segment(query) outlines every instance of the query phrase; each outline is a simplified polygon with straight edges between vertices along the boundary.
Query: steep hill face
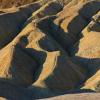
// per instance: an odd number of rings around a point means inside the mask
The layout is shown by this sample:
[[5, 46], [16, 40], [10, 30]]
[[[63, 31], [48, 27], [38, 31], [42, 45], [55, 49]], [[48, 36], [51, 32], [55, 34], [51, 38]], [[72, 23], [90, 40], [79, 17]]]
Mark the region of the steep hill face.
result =
[[[2, 9], [0, 9], [0, 96], [1, 96], [0, 100], [6, 99], [15, 100], [24, 100], [43, 99], [55, 96], [58, 96], [51, 99], [57, 100], [61, 97], [61, 99], [72, 100], [75, 98], [79, 100], [85, 99], [98, 100], [100, 99], [99, 95], [100, 87], [100, 28], [100, 1], [98, 0], [42, 0], [35, 2], [31, 0], [21, 0], [17, 1], [15, 0], [10, 1], [4, 0], [0, 1]], [[91, 92], [89, 93], [77, 94], [83, 92], [87, 92]], [[78, 93], [74, 95], [68, 93]], [[91, 91], [96, 92], [92, 94]], [[64, 96], [59, 95], [68, 94]], [[11, 6], [12, 8], [6, 9]], [[13, 7], [12, 6], [17, 6], [19, 7]], [[28, 4], [27, 6], [23, 4]], [[19, 6], [20, 5], [24, 5], [24, 6]]]
[[[46, 2], [52, 1], [56, 1], [57, 2], [63, 6], [71, 2], [73, 0], [0, 0], [0, 8], [5, 8], [16, 7], [20, 6], [31, 3], [35, 2], [42, 1], [42, 4]], [[77, 1], [78, 0], [74, 1], [77, 2]]]
[[[90, 76], [93, 75], [90, 79], [86, 81], [85, 86], [85, 87], [90, 88], [95, 90], [97, 86], [100, 82], [99, 77], [100, 79], [100, 74], [99, 70], [100, 58], [99, 60], [100, 56], [100, 33], [99, 35], [100, 31], [100, 12], [97, 13], [97, 14], [92, 17], [92, 20], [82, 32], [83, 36], [83, 38], [79, 41], [79, 45], [78, 48], [76, 44], [75, 46], [75, 50], [74, 52], [77, 60], [79, 59], [80, 61], [78, 62], [82, 65], [87, 66], [89, 72], [87, 73], [90, 73]], [[81, 58], [78, 58], [79, 57]]]

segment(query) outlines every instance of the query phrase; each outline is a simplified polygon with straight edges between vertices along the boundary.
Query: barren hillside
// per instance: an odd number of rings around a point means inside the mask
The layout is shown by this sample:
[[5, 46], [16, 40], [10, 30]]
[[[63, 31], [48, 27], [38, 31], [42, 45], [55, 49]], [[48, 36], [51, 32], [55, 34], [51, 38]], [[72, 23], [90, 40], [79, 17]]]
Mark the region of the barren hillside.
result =
[[0, 100], [32, 100], [37, 99], [66, 100], [100, 100], [100, 41], [100, 0], [0, 0], [0, 96]]

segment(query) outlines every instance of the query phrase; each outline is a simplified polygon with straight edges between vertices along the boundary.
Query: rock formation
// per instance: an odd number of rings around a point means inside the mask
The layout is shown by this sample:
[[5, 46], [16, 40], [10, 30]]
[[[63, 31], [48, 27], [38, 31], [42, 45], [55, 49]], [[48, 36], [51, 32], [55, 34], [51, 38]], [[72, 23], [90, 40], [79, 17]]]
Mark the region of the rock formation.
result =
[[[12, 1], [14, 0], [9, 1], [5, 0], [6, 1], [0, 1], [0, 60], [0, 100], [28, 100], [41, 99], [45, 100], [45, 98], [56, 100], [62, 99], [71, 100], [81, 100], [85, 99], [98, 100], [100, 99], [99, 95], [100, 87], [100, 0], [37, 0], [24, 0]], [[13, 8], [7, 8], [11, 6]]]

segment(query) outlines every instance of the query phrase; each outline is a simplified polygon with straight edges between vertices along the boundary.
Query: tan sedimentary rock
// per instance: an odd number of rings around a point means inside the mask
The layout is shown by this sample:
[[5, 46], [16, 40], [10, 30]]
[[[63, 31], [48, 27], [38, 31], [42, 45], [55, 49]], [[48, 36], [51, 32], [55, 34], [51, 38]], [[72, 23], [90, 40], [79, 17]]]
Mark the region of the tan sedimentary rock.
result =
[[41, 5], [38, 3], [34, 3], [29, 5], [21, 7], [20, 6], [17, 10], [16, 8], [14, 13], [14, 11], [12, 12], [8, 11], [10, 12], [6, 13], [0, 14], [0, 49], [6, 45], [8, 44], [6, 43], [9, 43], [20, 31], [21, 30], [24, 23], [27, 19], [32, 13], [33, 12], [37, 10], [39, 8], [40, 8]]
[[[33, 87], [48, 88], [55, 91], [60, 90], [58, 91], [63, 91], [75, 88], [77, 84], [78, 84], [83, 80], [85, 79], [84, 71], [78, 66], [72, 63], [70, 59], [67, 54], [58, 44], [55, 40], [54, 40], [48, 35], [42, 32], [38, 28], [34, 26], [34, 23], [30, 22], [32, 23], [29, 23], [15, 39], [7, 46], [3, 49], [2, 48], [1, 52], [4, 52], [5, 49], [12, 48], [9, 46], [16, 45], [24, 50], [25, 50], [25, 52], [33, 58], [37, 60], [39, 64], [40, 65], [38, 70], [35, 72], [38, 74], [35, 74], [36, 81], [37, 82], [33, 83]], [[70, 78], [69, 76], [70, 74]]]
[[[15, 100], [26, 100], [43, 99], [49, 97], [60, 95], [66, 93], [67, 96], [53, 98], [56, 99], [74, 99], [78, 100], [85, 99], [93, 99], [98, 100], [99, 96], [93, 93], [93, 95], [87, 94], [78, 94], [81, 92], [83, 92], [91, 90], [96, 91], [100, 91], [100, 32], [100, 12], [98, 12], [100, 9], [100, 1], [98, 0], [41, 0], [39, 1], [28, 5], [22, 6], [17, 8], [15, 7], [8, 9], [0, 9], [0, 37], [1, 35], [0, 42], [0, 48], [1, 46], [0, 53], [0, 96], [6, 99]], [[77, 93], [75, 92], [79, 93], [73, 95], [68, 93]], [[66, 5], [62, 10], [62, 6]]]
[[100, 27], [99, 23], [100, 25], [99, 19], [100, 21], [100, 12], [99, 12], [94, 16], [93, 16], [92, 20], [86, 28], [82, 31], [83, 37], [79, 42], [79, 44], [78, 42], [76, 46], [75, 44], [75, 50], [77, 51], [74, 51], [77, 61], [79, 61], [80, 64], [86, 66], [87, 70], [88, 68], [88, 73], [90, 74], [89, 78], [84, 85], [83, 89], [84, 88], [96, 90], [96, 88], [100, 81], [100, 70], [99, 72], [100, 68]]
[[[88, 1], [80, 0], [82, 1], [77, 1], [77, 2], [74, 6], [70, 6], [66, 5], [64, 9], [58, 14], [56, 19], [55, 19], [53, 24], [51, 26], [53, 31], [52, 34], [59, 43], [67, 50], [76, 43], [77, 40], [79, 39], [81, 31], [82, 31], [89, 22], [89, 21], [92, 17], [93, 15], [97, 13], [97, 11], [99, 11], [100, 2], [98, 1]], [[71, 1], [74, 2], [76, 1]]]

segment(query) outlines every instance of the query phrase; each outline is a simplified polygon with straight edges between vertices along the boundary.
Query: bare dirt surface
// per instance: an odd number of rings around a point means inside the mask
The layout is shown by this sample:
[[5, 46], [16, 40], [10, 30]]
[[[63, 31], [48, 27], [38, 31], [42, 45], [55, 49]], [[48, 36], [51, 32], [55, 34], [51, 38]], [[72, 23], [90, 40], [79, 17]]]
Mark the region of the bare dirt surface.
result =
[[0, 0], [0, 100], [32, 100], [36, 99], [49, 100], [100, 100], [100, 41], [100, 0]]

